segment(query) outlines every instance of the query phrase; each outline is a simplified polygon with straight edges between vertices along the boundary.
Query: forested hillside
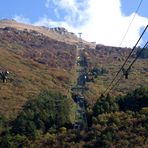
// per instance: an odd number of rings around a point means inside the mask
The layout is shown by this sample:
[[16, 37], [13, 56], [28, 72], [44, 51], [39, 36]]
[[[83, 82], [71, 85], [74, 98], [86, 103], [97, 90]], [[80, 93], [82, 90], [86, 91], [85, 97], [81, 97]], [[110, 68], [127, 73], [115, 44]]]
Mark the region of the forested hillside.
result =
[[71, 45], [51, 39], [37, 32], [24, 30], [25, 31], [18, 30], [14, 28], [5, 28], [0, 30], [0, 58], [1, 56], [0, 65], [0, 70], [8, 70], [10, 73], [8, 77], [7, 83], [0, 82], [0, 98], [1, 102], [0, 105], [0, 109], [1, 113], [11, 117], [15, 115], [29, 98], [36, 95], [41, 91], [45, 89], [54, 89], [64, 92], [62, 93], [67, 93], [68, 89], [71, 84], [71, 73], [75, 63], [76, 46]]
[[[58, 113], [55, 105], [57, 99], [63, 100], [64, 98], [61, 94], [57, 94], [57, 92], [46, 92], [42, 93], [34, 100], [27, 102], [22, 111], [18, 116], [11, 124], [2, 116], [0, 118], [0, 136], [1, 134], [0, 143], [0, 147], [95, 147], [147, 147], [148, 145], [147, 127], [148, 119], [148, 88], [140, 88], [124, 96], [119, 96], [116, 98], [110, 95], [106, 96], [101, 96], [95, 103], [92, 110], [91, 109], [87, 109], [88, 126], [87, 130], [81, 129], [72, 129], [72, 123], [69, 119], [69, 103], [65, 100], [64, 103], [60, 102], [58, 104]], [[134, 104], [130, 103], [134, 102]]]
[[[111, 46], [97, 45], [95, 50], [87, 49], [85, 49], [86, 54], [87, 56], [89, 68], [90, 70], [94, 70], [98, 73], [97, 74], [94, 78], [94, 82], [89, 82], [89, 86], [88, 87], [92, 90], [90, 91], [89, 91], [85, 94], [87, 99], [91, 98], [90, 103], [92, 103], [94, 99], [96, 100], [98, 96], [100, 96], [105, 90], [111, 82], [113, 78], [116, 74], [122, 65], [132, 49], [128, 48], [112, 47]], [[147, 59], [138, 58], [134, 65], [131, 68], [129, 74], [129, 78], [127, 79], [123, 78], [117, 87], [114, 88], [110, 93], [111, 93], [116, 96], [116, 95], [128, 93], [130, 91], [132, 91], [137, 88], [141, 86], [146, 86], [148, 85], [148, 81], [147, 77], [148, 73], [147, 68]], [[134, 59], [136, 55], [136, 50], [132, 55], [127, 62], [124, 67], [127, 68], [131, 63]], [[122, 71], [119, 75], [120, 78], [123, 74]]]
[[[65, 148], [78, 147], [108, 147], [148, 147], [148, 141], [147, 135], [148, 127], [148, 77], [147, 59], [142, 57], [137, 60], [131, 68], [127, 80], [122, 71], [119, 75], [122, 76], [121, 82], [107, 93], [104, 92], [130, 52], [131, 48], [124, 48], [101, 45], [97, 45], [92, 49], [92, 44], [84, 41], [83, 46], [83, 50], [79, 47], [80, 39], [75, 36], [66, 35], [62, 36], [59, 32], [54, 33], [48, 28], [41, 28], [29, 26], [12, 22], [7, 24], [7, 22], [0, 23], [0, 72], [9, 71], [5, 83], [0, 78], [0, 147], [4, 148], [19, 147], [61, 147]], [[128, 67], [138, 53], [137, 48], [127, 62], [124, 68]], [[146, 56], [143, 52], [142, 55]], [[56, 36], [51, 36], [56, 34]]]

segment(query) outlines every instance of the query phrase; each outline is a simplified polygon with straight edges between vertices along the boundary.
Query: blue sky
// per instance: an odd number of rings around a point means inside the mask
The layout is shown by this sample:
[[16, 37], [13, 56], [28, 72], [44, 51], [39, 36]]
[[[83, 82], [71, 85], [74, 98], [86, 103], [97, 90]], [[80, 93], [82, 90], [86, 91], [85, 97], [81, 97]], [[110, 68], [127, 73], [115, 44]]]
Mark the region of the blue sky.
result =
[[[58, 26], [62, 26], [73, 32], [77, 33], [79, 32], [83, 32], [83, 38], [89, 41], [95, 41], [98, 43], [108, 45], [116, 46], [120, 45], [123, 36], [132, 18], [137, 7], [141, 0], [1, 0], [0, 9], [0, 19], [8, 18], [17, 20], [17, 21], [21, 22], [50, 27]], [[132, 47], [138, 38], [142, 30], [148, 23], [148, 11], [146, 7], [148, 6], [148, 0], [143, 0], [142, 4], [128, 33], [124, 41], [122, 46], [128, 46]], [[141, 44], [148, 40], [148, 31], [146, 33]]]
[[[135, 1], [129, 0], [124, 0], [120, 1], [122, 2], [122, 7], [121, 8], [123, 12], [124, 13], [126, 14], [124, 15], [129, 15], [134, 12], [137, 8], [140, 2], [140, 0], [133, 0]], [[148, 17], [148, 1], [147, 0], [143, 0], [139, 10], [138, 13], [140, 15], [144, 17]]]

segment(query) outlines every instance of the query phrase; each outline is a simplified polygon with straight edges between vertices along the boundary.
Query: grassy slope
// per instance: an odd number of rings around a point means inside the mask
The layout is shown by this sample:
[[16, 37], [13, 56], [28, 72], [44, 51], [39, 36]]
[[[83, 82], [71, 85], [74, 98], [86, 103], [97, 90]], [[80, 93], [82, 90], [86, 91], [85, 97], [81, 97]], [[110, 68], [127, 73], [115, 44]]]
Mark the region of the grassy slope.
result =
[[[99, 78], [95, 79], [95, 83], [89, 82], [88, 84], [90, 89], [91, 90], [85, 93], [86, 97], [89, 102], [92, 103], [104, 92], [114, 77], [123, 63], [125, 58], [126, 58], [131, 50], [132, 49], [124, 48], [117, 50], [120, 48], [109, 47], [105, 46], [101, 46], [101, 47], [95, 50], [86, 50], [89, 61], [91, 63], [90, 66], [91, 67], [95, 66], [99, 68], [103, 67], [104, 68], [108, 71], [108, 73], [97, 77]], [[120, 81], [119, 85], [114, 88], [110, 93], [114, 94], [112, 95], [124, 94], [133, 90], [141, 86], [146, 86], [148, 85], [148, 81], [147, 77], [148, 73], [145, 69], [147, 68], [147, 59], [138, 59], [134, 64], [131, 70], [128, 81], [124, 78]], [[131, 62], [135, 58], [130, 58], [126, 66], [125, 64], [125, 68], [129, 66]], [[117, 81], [122, 74], [121, 72], [117, 78]]]
[[[10, 72], [9, 79], [6, 84], [0, 83], [0, 112], [11, 117], [15, 116], [17, 112], [21, 109], [23, 105], [27, 100], [33, 96], [37, 95], [41, 90], [46, 89], [58, 89], [63, 92], [66, 93], [75, 82], [76, 78], [75, 69], [74, 70], [76, 53], [75, 47], [64, 43], [56, 41], [45, 36], [41, 34], [38, 35], [37, 32], [31, 33], [33, 32], [13, 30], [0, 30], [0, 69], [8, 69]], [[102, 67], [106, 69], [108, 73], [95, 79], [95, 83], [91, 82], [88, 83], [89, 91], [86, 92], [85, 95], [89, 103], [93, 104], [97, 98], [98, 99], [100, 95], [106, 88], [122, 64], [124, 60], [120, 57], [126, 57], [130, 49], [120, 49], [102, 46], [94, 50], [87, 50], [88, 58], [92, 66]], [[148, 82], [146, 77], [148, 73], [143, 69], [147, 67], [147, 60], [140, 59], [135, 63], [134, 68], [131, 73], [128, 80], [123, 80], [120, 84], [112, 93], [116, 95], [120, 93], [124, 93], [134, 89], [141, 85], [147, 85]]]
[[20, 23], [13, 20], [0, 20], [0, 28], [11, 27], [15, 28], [19, 30], [24, 30], [24, 29], [37, 31], [38, 32], [42, 34], [55, 40], [57, 40], [63, 42], [65, 41], [70, 43], [72, 44], [77, 42], [78, 40], [77, 36], [76, 35], [72, 35], [69, 33], [68, 33], [65, 35], [64, 36], [55, 31], [53, 31], [48, 28], [40, 26], [35, 26], [27, 24]]
[[66, 88], [69, 86], [64, 83], [66, 82], [59, 81], [58, 77], [59, 78], [62, 77], [68, 80], [70, 76], [68, 72], [64, 71], [60, 71], [55, 69], [49, 69], [45, 66], [36, 64], [35, 62], [26, 60], [9, 52], [4, 49], [0, 49], [0, 57], [1, 55], [2, 59], [0, 62], [1, 67], [4, 67], [10, 71], [9, 79], [8, 80], [6, 84], [0, 83], [0, 111], [0, 112], [9, 115], [15, 114], [21, 107], [26, 101], [29, 97], [36, 95], [43, 89], [58, 89], [66, 92]]
[[[7, 83], [4, 84], [0, 81], [0, 112], [5, 115], [9, 117], [14, 117], [22, 107], [27, 100], [40, 93], [41, 90], [46, 89], [55, 89], [60, 91], [64, 93], [64, 94], [68, 92], [69, 87], [71, 83], [71, 73], [72, 65], [74, 58], [68, 59], [71, 64], [64, 63], [67, 56], [72, 56], [75, 52], [66, 48], [70, 47], [74, 50], [71, 46], [64, 44], [65, 50], [62, 48], [60, 51], [60, 45], [63, 46], [63, 43], [51, 41], [54, 44], [50, 46], [53, 47], [55, 44], [55, 48], [50, 48], [50, 47], [46, 50], [47, 47], [43, 45], [41, 48], [33, 48], [28, 44], [32, 42], [27, 43], [28, 48], [26, 48], [26, 43], [21, 45], [17, 43], [20, 41], [27, 42], [26, 35], [21, 32], [21, 35], [15, 35], [13, 31], [11, 31], [11, 37], [9, 37], [10, 34], [5, 33], [3, 37], [0, 37], [1, 42], [0, 53], [0, 69], [8, 70], [10, 72]], [[54, 57], [50, 56], [50, 55], [46, 57], [47, 61], [45, 61], [45, 64], [40, 64], [37, 58], [44, 59], [46, 54], [51, 53], [49, 52], [53, 53]], [[43, 51], [44, 55], [41, 57], [37, 57], [39, 56], [34, 54], [39, 50]], [[62, 56], [58, 58], [57, 53]], [[29, 34], [30, 37], [34, 35]], [[45, 38], [45, 40], [51, 40], [46, 38]], [[4, 38], [5, 35], [8, 38]], [[33, 55], [35, 56], [31, 56], [29, 55]], [[44, 41], [44, 35], [43, 38]]]

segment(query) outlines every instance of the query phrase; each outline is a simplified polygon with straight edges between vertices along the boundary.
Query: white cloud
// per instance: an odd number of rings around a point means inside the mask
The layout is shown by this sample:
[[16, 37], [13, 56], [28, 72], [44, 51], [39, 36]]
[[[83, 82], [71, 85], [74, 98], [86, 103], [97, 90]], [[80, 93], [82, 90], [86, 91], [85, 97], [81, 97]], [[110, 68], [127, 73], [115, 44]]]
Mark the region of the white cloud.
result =
[[77, 1], [79, 0], [47, 0], [46, 3], [46, 5], [50, 6], [48, 5], [52, 3], [53, 3], [56, 8], [56, 11], [54, 11], [55, 16], [57, 16], [57, 11], [59, 14], [59, 11], [61, 11], [65, 13], [65, 16], [63, 18], [66, 22], [72, 24], [76, 26], [79, 24], [84, 23], [82, 22], [86, 21], [87, 18], [86, 11], [84, 11], [84, 8], [88, 7], [87, 6], [87, 0], [83, 0], [80, 2]]
[[[85, 25], [80, 28], [84, 34], [83, 37], [88, 40], [90, 41], [92, 40], [97, 41], [97, 43], [105, 44], [106, 45], [119, 46], [124, 35], [126, 31], [128, 26], [132, 19], [134, 14], [131, 15], [127, 17], [122, 15], [120, 8], [120, 1], [118, 0], [109, 0], [111, 1], [105, 0], [89, 0], [89, 7], [87, 11], [90, 16], [89, 15], [89, 20]], [[137, 40], [139, 36], [139, 30], [142, 26], [147, 25], [148, 21], [148, 19], [141, 17], [137, 15], [125, 39], [122, 44], [122, 46], [130, 46], [130, 47], [134, 46], [134, 45]]]
[[[54, 4], [60, 8], [62, 9], [66, 9], [68, 13], [65, 17], [65, 22], [61, 23], [63, 25], [63, 24], [69, 26], [70, 24], [70, 28], [74, 31], [79, 32], [83, 32], [83, 33], [82, 37], [87, 40], [90, 41], [95, 41], [98, 43], [102, 44], [115, 46], [119, 46], [128, 27], [128, 26], [132, 19], [134, 15], [134, 13], [129, 16], [124, 16], [121, 11], [120, 6], [121, 8], [121, 4], [120, 0], [82, 0], [81, 3], [76, 0], [53, 0]], [[121, 46], [124, 46], [133, 47], [135, 43], [138, 39], [140, 35], [140, 28], [147, 25], [148, 23], [148, 18], [145, 18], [138, 15], [137, 14]], [[58, 22], [54, 22], [55, 26], [61, 24]], [[82, 7], [83, 5], [83, 9], [81, 9]], [[78, 25], [74, 24], [78, 23]], [[83, 22], [83, 24], [80, 23]]]
[[[55, 10], [54, 8], [53, 12], [57, 18], [61, 17], [61, 13], [59, 13], [64, 11], [64, 16], [62, 20], [63, 21], [55, 21], [50, 19], [50, 15], [49, 17], [46, 16], [41, 18], [36, 22], [33, 24], [42, 26], [55, 27], [59, 26], [64, 27], [70, 31], [72, 31], [76, 33], [81, 32], [83, 32], [82, 36], [84, 40], [91, 41], [95, 41], [100, 44], [115, 46], [119, 46], [128, 27], [128, 26], [132, 19], [135, 14], [134, 13], [129, 16], [124, 16], [124, 15], [121, 11], [120, 6], [121, 8], [121, 4], [120, 0], [81, 0], [81, 2], [78, 1], [80, 0], [47, 0], [45, 6], [48, 8], [51, 3], [55, 5]], [[145, 18], [138, 15], [136, 15], [136, 16], [125, 39], [122, 44], [123, 47], [133, 47], [138, 39], [140, 35], [140, 28], [146, 26], [148, 23], [148, 18]], [[29, 22], [29, 20], [25, 18], [16, 16], [15, 20], [23, 22], [21, 21]]]
[[74, 31], [76, 31], [71, 25], [66, 23], [67, 22], [62, 21], [58, 21], [58, 23], [56, 20], [56, 22], [52, 20], [45, 16], [46, 17], [41, 18], [36, 22], [32, 25], [41, 26], [45, 26], [50, 28], [55, 27], [63, 27], [70, 31], [76, 32]]

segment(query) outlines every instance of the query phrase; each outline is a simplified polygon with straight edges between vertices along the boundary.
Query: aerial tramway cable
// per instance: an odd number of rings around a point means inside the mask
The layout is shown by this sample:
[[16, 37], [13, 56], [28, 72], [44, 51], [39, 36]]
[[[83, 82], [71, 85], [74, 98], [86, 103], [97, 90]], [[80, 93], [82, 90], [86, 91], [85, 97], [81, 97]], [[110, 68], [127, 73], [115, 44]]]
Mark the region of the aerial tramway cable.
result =
[[132, 54], [139, 42], [143, 36], [146, 31], [148, 27], [148, 25], [147, 25], [141, 35], [133, 48], [128, 56], [123, 64], [119, 70], [116, 74], [115, 76], [107, 88], [104, 92], [103, 94], [105, 94], [109, 89], [112, 85], [115, 80], [124, 67], [126, 63]]
[[131, 21], [128, 26], [126, 31], [119, 45], [119, 48], [121, 46], [130, 28], [138, 12], [141, 5], [143, 1], [144, 0], [141, 0], [137, 8]]
[[[124, 66], [129, 58], [136, 47], [141, 38], [146, 30], [148, 26], [147, 26], [144, 31], [143, 33], [137, 42], [137, 43], [133, 48], [133, 49], [125, 61], [122, 66], [113, 79], [110, 84], [104, 92], [103, 94], [105, 94], [111, 86], [112, 84], [115, 80], [118, 75], [124, 67]], [[121, 46], [130, 28], [132, 23], [133, 23], [133, 22], [135, 18], [137, 13], [138, 13], [140, 7], [143, 1], [144, 0], [141, 0], [138, 6], [132, 19], [128, 26], [126, 31], [121, 41], [119, 46]]]
[[127, 70], [130, 69], [131, 69], [132, 66], [141, 54], [144, 50], [145, 49], [147, 49], [148, 47], [148, 41], [147, 41], [143, 48], [141, 50], [137, 55], [130, 65]]
[[[148, 49], [148, 41], [147, 41], [143, 48], [142, 48], [135, 58], [132, 62], [127, 69], [128, 70], [130, 70], [132, 66], [136, 61], [141, 54], [145, 49]], [[109, 89], [108, 93], [111, 93], [109, 92], [115, 88], [116, 85], [117, 87], [117, 85], [123, 77], [123, 75], [121, 75], [121, 76], [113, 86]]]

